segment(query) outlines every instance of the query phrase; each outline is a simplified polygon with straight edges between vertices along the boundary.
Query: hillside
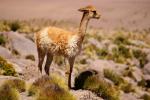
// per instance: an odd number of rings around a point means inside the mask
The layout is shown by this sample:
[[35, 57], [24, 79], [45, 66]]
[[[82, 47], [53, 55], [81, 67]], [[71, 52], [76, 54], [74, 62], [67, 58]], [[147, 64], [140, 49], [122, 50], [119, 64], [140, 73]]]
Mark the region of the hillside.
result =
[[[89, 28], [88, 32], [84, 41], [83, 49], [81, 53], [77, 58], [74, 68], [73, 75], [72, 84], [75, 90], [68, 90], [66, 82], [67, 82], [68, 73], [69, 69], [68, 63], [61, 57], [55, 57], [52, 65], [50, 69], [50, 77], [43, 76], [38, 72], [37, 63], [37, 53], [35, 44], [33, 40], [33, 34], [31, 31], [28, 33], [23, 33], [22, 29], [19, 27], [15, 30], [16, 32], [9, 31], [5, 31], [0, 33], [0, 83], [0, 97], [4, 97], [10, 93], [11, 96], [16, 95], [17, 99], [12, 99], [15, 100], [19, 99], [24, 100], [32, 100], [35, 98], [39, 100], [44, 100], [41, 98], [46, 98], [50, 96], [53, 98], [47, 100], [55, 99], [58, 100], [72, 100], [76, 99], [81, 100], [100, 100], [104, 99], [111, 100], [136, 100], [140, 99], [145, 100], [149, 100], [150, 96], [150, 42], [149, 40], [150, 36], [149, 31], [129, 31], [121, 29], [117, 30], [110, 31], [106, 31], [102, 29], [97, 29]], [[61, 26], [66, 25], [66, 29], [70, 30], [75, 31], [73, 27], [70, 27], [65, 24]], [[2, 94], [2, 93], [6, 87], [9, 92]], [[64, 95], [64, 99], [56, 98], [62, 96], [60, 95]], [[16, 91], [16, 94], [12, 94], [11, 90], [12, 91]], [[19, 85], [16, 86], [15, 87], [14, 83]], [[12, 27], [9, 28], [12, 29]]]

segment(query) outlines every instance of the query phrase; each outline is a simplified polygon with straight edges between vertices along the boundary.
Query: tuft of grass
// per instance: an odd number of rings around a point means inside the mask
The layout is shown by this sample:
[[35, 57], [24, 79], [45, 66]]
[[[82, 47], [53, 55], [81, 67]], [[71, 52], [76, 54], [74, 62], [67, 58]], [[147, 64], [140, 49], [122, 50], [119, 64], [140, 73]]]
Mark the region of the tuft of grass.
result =
[[113, 82], [118, 88], [122, 90], [126, 93], [133, 92], [135, 91], [134, 87], [132, 86], [133, 85], [124, 80], [122, 76], [119, 75], [111, 70], [107, 69], [104, 69], [104, 76]]
[[15, 69], [14, 69], [12, 64], [8, 63], [5, 59], [0, 56], [0, 66], [1, 74], [8, 76], [15, 76], [16, 74], [16, 73]]
[[99, 75], [98, 72], [97, 72], [94, 70], [88, 70], [86, 71], [85, 71], [79, 74], [75, 79], [75, 89], [82, 89], [89, 90], [95, 93], [99, 96], [107, 100], [119, 100], [119, 93], [120, 95], [119, 89], [118, 91], [115, 87], [108, 83], [103, 79], [98, 76]]
[[132, 53], [131, 53], [129, 48], [128, 48], [124, 45], [120, 44], [122, 45], [118, 45], [118, 48], [116, 48], [112, 49], [112, 54], [107, 58], [110, 59], [111, 59], [118, 63], [126, 63], [126, 59], [128, 58], [132, 58]]
[[150, 100], [150, 95], [146, 94], [144, 94], [140, 99], [146, 100]]
[[24, 58], [34, 61], [35, 61], [35, 59], [34, 55], [28, 55]]
[[130, 44], [130, 43], [126, 37], [122, 35], [118, 36], [116, 36], [114, 40], [114, 43], [120, 45], [121, 44], [125, 44], [126, 45]]
[[14, 79], [10, 80], [5, 81], [4, 85], [5, 84], [6, 84], [12, 87], [13, 88], [17, 89], [19, 92], [24, 92], [26, 89], [26, 85], [24, 80], [18, 79]]
[[147, 58], [147, 54], [143, 52], [140, 50], [134, 50], [132, 51], [134, 56], [134, 57], [138, 59], [140, 63], [141, 68], [143, 68], [146, 63], [148, 62]]
[[16, 31], [20, 29], [21, 27], [21, 25], [19, 21], [12, 21], [10, 24], [10, 28], [12, 31]]
[[96, 49], [96, 53], [99, 57], [101, 59], [107, 58], [107, 57], [109, 54], [109, 52], [107, 48], [104, 48], [100, 49]]
[[134, 78], [133, 75], [133, 70], [134, 72], [133, 67], [134, 66], [129, 66], [124, 70], [123, 75], [124, 76], [128, 76]]
[[126, 82], [124, 80], [122, 77], [111, 70], [108, 69], [104, 69], [104, 76], [114, 82], [115, 85], [119, 85]]
[[70, 93], [66, 87], [68, 86], [64, 86], [64, 82], [57, 76], [56, 77], [54, 73], [52, 76], [52, 77], [47, 76], [43, 76], [35, 81], [31, 86], [28, 93], [29, 93], [30, 96], [36, 95], [37, 100], [75, 100], [75, 99], [71, 93], [70, 95]]
[[6, 43], [7, 39], [1, 34], [0, 35], [0, 45], [4, 45]]
[[0, 100], [19, 100], [19, 95], [18, 91], [14, 88], [13, 88], [8, 84], [3, 84], [0, 88]]
[[51, 84], [45, 88], [43, 88], [40, 92], [38, 98], [37, 96], [37, 100], [75, 100], [75, 98], [68, 92], [67, 92], [58, 86], [59, 85], [53, 84]]
[[119, 100], [119, 96], [120, 92], [114, 87], [110, 84], [105, 81], [104, 79], [100, 79], [97, 75], [93, 75], [95, 76], [88, 77], [84, 83], [83, 88], [89, 90], [93, 91], [94, 92], [99, 96], [100, 96], [105, 99], [108, 100]]
[[94, 57], [92, 56], [95, 55], [95, 46], [91, 45], [87, 45], [84, 51], [85, 51], [85, 54], [90, 58]]
[[65, 90], [68, 90], [68, 86], [66, 82], [63, 78], [64, 77], [59, 76], [58, 74], [52, 73], [51, 72], [51, 77], [53, 82], [56, 84], [58, 84], [58, 86], [59, 86]]
[[145, 87], [146, 87], [147, 84], [145, 79], [142, 79], [142, 80], [138, 82], [138, 86]]
[[0, 32], [3, 32], [10, 31], [10, 28], [8, 22], [5, 20], [0, 20]]

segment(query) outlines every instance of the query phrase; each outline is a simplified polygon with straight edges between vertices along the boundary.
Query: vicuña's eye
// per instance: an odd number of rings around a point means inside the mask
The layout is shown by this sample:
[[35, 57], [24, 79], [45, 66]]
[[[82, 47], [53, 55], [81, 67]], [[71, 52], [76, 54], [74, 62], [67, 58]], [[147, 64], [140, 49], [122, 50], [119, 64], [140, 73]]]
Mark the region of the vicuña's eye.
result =
[[93, 11], [94, 14], [96, 14], [96, 11]]

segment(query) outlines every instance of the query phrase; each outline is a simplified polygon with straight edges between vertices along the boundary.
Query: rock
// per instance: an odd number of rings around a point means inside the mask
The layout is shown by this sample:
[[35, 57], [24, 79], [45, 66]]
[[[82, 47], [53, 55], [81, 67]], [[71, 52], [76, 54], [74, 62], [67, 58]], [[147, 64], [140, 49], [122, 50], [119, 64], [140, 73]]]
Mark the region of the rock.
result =
[[23, 57], [25, 57], [29, 55], [34, 55], [35, 58], [37, 58], [37, 52], [35, 43], [30, 40], [26, 38], [22, 35], [17, 33], [18, 32], [11, 32], [7, 33], [2, 33], [5, 35], [7, 34], [7, 36], [9, 40], [9, 41], [11, 44], [11, 49], [15, 50], [17, 52]]
[[138, 59], [134, 58], [131, 60], [132, 59], [127, 59], [128, 64], [132, 66], [136, 66], [140, 68], [140, 63]]
[[150, 80], [150, 75], [143, 75], [144, 80]]
[[113, 69], [117, 66], [116, 65], [113, 61], [101, 60], [93, 60], [95, 61], [91, 61], [89, 65], [91, 69], [97, 70], [99, 72], [103, 72], [103, 70], [108, 68], [109, 69]]
[[142, 80], [143, 76], [143, 74], [140, 68], [136, 67], [133, 67], [133, 71], [132, 74], [134, 79], [138, 82]]
[[119, 74], [119, 73], [122, 74], [122, 73], [127, 66], [127, 65], [122, 64], [118, 64], [113, 61], [109, 60], [93, 60], [95, 61], [90, 61], [89, 64], [90, 68], [97, 71], [101, 73], [103, 73], [104, 68], [105, 69], [109, 69], [113, 70]]
[[98, 72], [94, 70], [89, 70], [91, 69], [84, 71], [79, 74], [75, 79], [75, 89], [83, 89], [83, 87], [87, 78], [91, 76], [93, 76], [97, 74], [98, 74]]
[[137, 100], [137, 99], [133, 94], [129, 93], [124, 93], [122, 94], [121, 95], [120, 100]]
[[28, 80], [34, 77], [37, 77], [39, 75], [38, 72], [38, 66], [37, 68], [36, 63], [30, 60], [22, 59], [12, 58], [14, 59], [9, 59], [9, 61], [10, 61], [14, 64], [15, 64], [21, 68], [23, 76], [22, 77], [23, 79]]
[[150, 75], [150, 62], [146, 64], [143, 69], [144, 74], [146, 74]]
[[105, 46], [101, 44], [99, 44], [101, 43], [97, 40], [93, 38], [89, 38], [88, 40], [88, 44], [89, 43], [92, 45], [96, 46], [98, 48], [103, 48]]
[[8, 49], [5, 48], [0, 46], [0, 56], [1, 56], [6, 59], [9, 59], [13, 57], [11, 53]]
[[105, 100], [103, 99], [100, 97], [99, 97], [90, 91], [86, 90], [71, 90], [72, 94], [78, 99], [76, 100]]

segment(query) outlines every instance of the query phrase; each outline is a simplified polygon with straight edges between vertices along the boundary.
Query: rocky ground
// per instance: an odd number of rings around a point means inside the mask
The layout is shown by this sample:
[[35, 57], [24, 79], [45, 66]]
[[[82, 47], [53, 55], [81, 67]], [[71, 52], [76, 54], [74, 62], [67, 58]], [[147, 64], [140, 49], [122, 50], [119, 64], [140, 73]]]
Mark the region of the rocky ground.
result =
[[[108, 32], [101, 30], [95, 30], [97, 31], [91, 29], [87, 34], [83, 45], [83, 49], [81, 53], [77, 58], [74, 68], [72, 79], [72, 85], [74, 85], [75, 89], [70, 90], [63, 88], [70, 94], [78, 100], [139, 100], [150, 100], [150, 44], [149, 40], [150, 34], [146, 31], [137, 32], [139, 31], [131, 32], [123, 30], [117, 30]], [[32, 83], [37, 84], [37, 80], [41, 80], [42, 87], [46, 87], [46, 84], [42, 83], [41, 75], [38, 71], [37, 65], [38, 61], [37, 53], [35, 44], [33, 40], [33, 33], [29, 34], [14, 32], [1, 32], [0, 35], [0, 94], [4, 83], [5, 84], [7, 80], [19, 79], [25, 81], [25, 91], [19, 91], [18, 96], [19, 94], [19, 99], [24, 100], [31, 100], [35, 99], [37, 95], [35, 96], [29, 96], [28, 92], [30, 87]], [[51, 89], [57, 93], [56, 89], [58, 81], [58, 86], [63, 80], [64, 82], [62, 87], [66, 87], [67, 80], [69, 68], [68, 63], [61, 57], [55, 57], [52, 66], [51, 64], [50, 72], [52, 76], [58, 76], [53, 80], [55, 84], [49, 87], [51, 91]], [[44, 78], [44, 82], [50, 79]], [[39, 90], [44, 92], [46, 88]], [[83, 74], [88, 77], [82, 77]], [[41, 98], [37, 100], [42, 100]], [[61, 100], [60, 98], [56, 100]], [[43, 95], [44, 94], [38, 94]]]

